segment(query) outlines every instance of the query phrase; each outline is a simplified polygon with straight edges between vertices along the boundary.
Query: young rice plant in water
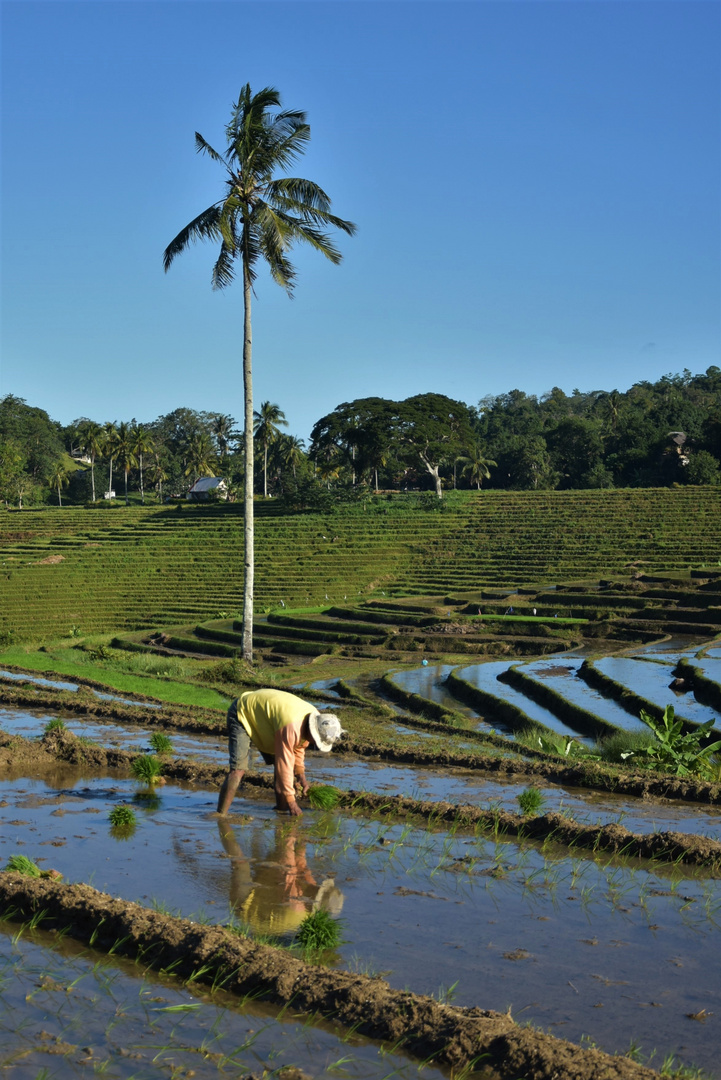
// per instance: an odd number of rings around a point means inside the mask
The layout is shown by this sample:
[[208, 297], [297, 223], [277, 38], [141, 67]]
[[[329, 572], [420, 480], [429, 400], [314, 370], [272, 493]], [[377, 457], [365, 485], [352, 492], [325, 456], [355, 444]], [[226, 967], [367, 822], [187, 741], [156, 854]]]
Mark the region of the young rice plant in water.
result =
[[167, 753], [171, 753], [173, 749], [172, 742], [168, 736], [159, 732], [154, 732], [150, 738], [150, 745], [153, 751], [158, 754]]
[[62, 719], [57, 718], [49, 721], [44, 728], [45, 733], [49, 733], [53, 731], [65, 731], [66, 725]]
[[331, 917], [326, 910], [320, 909], [305, 917], [300, 924], [296, 936], [297, 941], [305, 951], [313, 952], [336, 948], [341, 942], [340, 928], [338, 922]]
[[14, 871], [28, 876], [37, 878], [41, 877], [41, 870], [32, 860], [21, 854], [13, 854], [9, 859], [5, 869], [9, 871]]
[[331, 810], [338, 804], [340, 797], [338, 790], [332, 786], [328, 785], [314, 785], [309, 788], [308, 792], [308, 796], [310, 804], [313, 808], [323, 810]]
[[541, 791], [534, 786], [529, 786], [516, 796], [522, 816], [534, 816], [541, 812], [544, 802], [544, 797]]
[[141, 755], [132, 762], [131, 770], [135, 778], [151, 785], [159, 780], [162, 772], [162, 765], [154, 755]]
[[123, 804], [119, 804], [111, 809], [109, 813], [109, 820], [114, 829], [130, 829], [136, 825], [136, 815], [134, 809], [130, 806]]

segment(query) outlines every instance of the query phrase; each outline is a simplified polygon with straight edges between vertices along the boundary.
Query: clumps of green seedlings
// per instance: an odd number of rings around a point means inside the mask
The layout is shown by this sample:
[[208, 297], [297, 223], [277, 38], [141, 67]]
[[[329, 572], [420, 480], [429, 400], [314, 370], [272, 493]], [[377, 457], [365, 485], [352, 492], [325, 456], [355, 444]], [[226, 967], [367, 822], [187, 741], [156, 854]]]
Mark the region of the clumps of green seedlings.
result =
[[150, 785], [157, 783], [162, 779], [162, 766], [160, 761], [153, 754], [141, 755], [134, 759], [131, 766], [131, 770], [135, 779], [139, 780]]
[[56, 731], [61, 732], [66, 730], [66, 726], [63, 720], [58, 718], [50, 720], [45, 726], [44, 731], [47, 734]]
[[596, 745], [596, 749], [602, 760], [620, 764], [624, 763], [630, 758], [638, 758], [644, 756], [654, 743], [654, 736], [650, 731], [644, 730], [638, 731], [621, 730], [603, 738]]
[[135, 827], [136, 823], [136, 815], [134, 810], [131, 806], [124, 804], [118, 804], [111, 809], [109, 813], [109, 820], [112, 827], [117, 830], [129, 830]]
[[536, 786], [530, 786], [518, 794], [517, 799], [521, 813], [525, 817], [538, 815], [542, 810], [545, 800], [541, 791]]
[[327, 811], [336, 807], [340, 800], [340, 793], [335, 787], [328, 785], [314, 785], [309, 788], [308, 793], [308, 799], [312, 808]]
[[12, 871], [20, 873], [33, 878], [41, 878], [42, 872], [38, 866], [29, 858], [21, 854], [11, 855], [5, 868], [8, 871]]
[[167, 735], [159, 732], [153, 732], [149, 741], [153, 751], [158, 754], [168, 754], [173, 752], [173, 746], [171, 740]]
[[295, 940], [305, 952], [317, 952], [337, 948], [342, 942], [340, 924], [334, 919], [324, 909], [320, 908], [306, 916], [300, 924], [297, 931]]

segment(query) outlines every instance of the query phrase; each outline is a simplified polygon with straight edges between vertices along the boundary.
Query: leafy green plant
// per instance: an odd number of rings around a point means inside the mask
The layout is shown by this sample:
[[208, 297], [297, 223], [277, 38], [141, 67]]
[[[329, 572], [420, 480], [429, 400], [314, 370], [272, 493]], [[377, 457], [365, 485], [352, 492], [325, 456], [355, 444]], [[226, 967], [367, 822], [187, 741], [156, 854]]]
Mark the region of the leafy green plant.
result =
[[714, 725], [713, 718], [692, 731], [683, 732], [683, 722], [675, 719], [674, 708], [670, 705], [665, 708], [663, 717], [659, 720], [642, 710], [640, 714], [640, 720], [651, 729], [656, 739], [644, 752], [648, 762], [653, 766], [672, 772], [677, 776], [694, 775], [705, 776], [711, 771], [710, 757], [721, 748], [721, 739], [702, 747], [702, 743], [708, 738]]
[[521, 813], [525, 816], [533, 816], [539, 814], [545, 801], [542, 792], [534, 786], [530, 786], [517, 795], [517, 799]]
[[124, 804], [120, 804], [113, 807], [109, 813], [109, 819], [112, 826], [117, 829], [130, 829], [136, 825], [136, 816], [135, 812], [131, 806]]
[[62, 731], [66, 730], [66, 726], [63, 720], [58, 718], [56, 718], [49, 721], [44, 728], [44, 733], [49, 733], [55, 731]]
[[308, 798], [310, 803], [313, 808], [323, 810], [329, 810], [334, 808], [338, 803], [340, 799], [340, 794], [335, 787], [328, 785], [314, 785], [309, 788], [308, 793]]
[[162, 776], [162, 765], [154, 755], [141, 755], [132, 761], [131, 770], [135, 778], [149, 784], [155, 783]]
[[305, 917], [298, 928], [296, 935], [296, 941], [305, 951], [313, 952], [336, 948], [342, 942], [339, 922], [329, 915], [327, 911], [321, 908]]
[[621, 730], [603, 738], [596, 745], [596, 750], [602, 760], [618, 763], [623, 763], [631, 757], [643, 754], [654, 744], [654, 737], [652, 732], [644, 730], [638, 731]]
[[35, 878], [39, 878], [43, 875], [40, 869], [32, 860], [21, 854], [13, 854], [9, 859], [5, 869], [8, 871], [14, 871]]
[[168, 736], [159, 732], [153, 732], [149, 740], [150, 745], [154, 752], [159, 754], [166, 753], [171, 753], [173, 750], [172, 742]]
[[78, 637], [82, 636], [82, 632], [79, 626], [73, 624], [70, 629], [69, 636], [74, 637]]

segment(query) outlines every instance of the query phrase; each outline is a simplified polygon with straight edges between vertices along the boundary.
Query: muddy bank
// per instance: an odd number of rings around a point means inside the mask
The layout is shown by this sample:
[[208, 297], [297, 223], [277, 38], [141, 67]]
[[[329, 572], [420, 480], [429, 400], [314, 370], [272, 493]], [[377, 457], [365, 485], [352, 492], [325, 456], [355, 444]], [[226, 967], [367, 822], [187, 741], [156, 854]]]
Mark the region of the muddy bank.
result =
[[202, 925], [149, 910], [135, 903], [116, 900], [85, 885], [69, 885], [4, 872], [0, 874], [0, 905], [14, 921], [21, 921], [43, 911], [42, 928], [66, 931], [74, 938], [103, 951], [112, 951], [132, 958], [142, 965], [210, 985], [223, 984], [223, 989], [240, 995], [254, 994], [278, 1006], [291, 1003], [295, 1012], [315, 1014], [379, 1041], [402, 1044], [405, 1052], [459, 1068], [479, 1058], [478, 1068], [486, 1067], [488, 1077], [513, 1080], [522, 1075], [530, 1080], [553, 1080], [561, 1076], [578, 1080], [650, 1080], [658, 1074], [625, 1058], [585, 1049], [528, 1028], [519, 1028], [508, 1015], [476, 1008], [464, 1009], [438, 1003], [434, 999], [392, 989], [384, 980], [318, 967], [284, 951], [253, 943], [221, 927]]
[[[701, 866], [712, 876], [721, 875], [721, 842], [698, 835], [672, 831], [635, 833], [618, 824], [588, 825], [558, 813], [550, 813], [531, 818], [498, 809], [484, 809], [473, 805], [415, 799], [404, 796], [340, 791], [340, 807], [387, 816], [420, 818], [431, 824], [451, 823], [464, 828], [480, 827], [501, 837], [560, 843], [572, 848], [621, 854], [632, 857]], [[70, 732], [54, 730], [45, 734], [40, 741], [0, 735], [0, 773], [26, 771], [35, 775], [62, 762], [105, 772], [116, 771], [125, 776], [130, 774], [132, 762], [140, 755], [86, 743]], [[227, 770], [223, 768], [178, 758], [162, 762], [164, 779], [192, 783], [211, 790], [219, 787]], [[269, 774], [247, 772], [243, 780], [250, 788], [272, 791], [274, 782]]]

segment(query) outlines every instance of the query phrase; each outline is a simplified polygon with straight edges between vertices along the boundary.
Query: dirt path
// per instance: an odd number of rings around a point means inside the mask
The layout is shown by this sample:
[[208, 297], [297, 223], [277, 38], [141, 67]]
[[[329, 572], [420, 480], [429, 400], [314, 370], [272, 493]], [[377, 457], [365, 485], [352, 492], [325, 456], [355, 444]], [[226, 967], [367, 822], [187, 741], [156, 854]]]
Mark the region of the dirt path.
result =
[[508, 1015], [476, 1008], [466, 1009], [440, 1004], [431, 998], [393, 989], [383, 980], [326, 968], [307, 962], [283, 950], [256, 944], [222, 927], [202, 925], [149, 910], [135, 903], [117, 900], [86, 885], [68, 885], [50, 880], [32, 879], [16, 873], [0, 872], [0, 902], [3, 912], [11, 911], [13, 921], [22, 921], [43, 910], [42, 929], [64, 929], [74, 938], [101, 950], [119, 952], [154, 970], [170, 970], [180, 978], [218, 985], [241, 996], [251, 993], [280, 1006], [291, 1002], [295, 1012], [318, 1015], [377, 1040], [397, 1044], [416, 1057], [459, 1067], [477, 1061], [477, 1068], [487, 1067], [486, 1077], [510, 1080], [522, 1076], [529, 1080], [650, 1080], [658, 1074], [625, 1058], [585, 1049], [526, 1027], [518, 1027]]

